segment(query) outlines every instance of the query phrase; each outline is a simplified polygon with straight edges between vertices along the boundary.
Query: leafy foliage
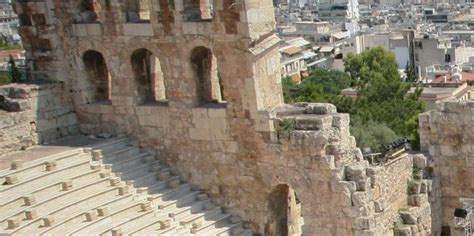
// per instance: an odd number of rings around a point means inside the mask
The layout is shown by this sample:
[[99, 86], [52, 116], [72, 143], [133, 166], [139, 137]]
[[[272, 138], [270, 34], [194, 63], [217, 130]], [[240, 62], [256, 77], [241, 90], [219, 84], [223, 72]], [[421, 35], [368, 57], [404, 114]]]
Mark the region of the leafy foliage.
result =
[[394, 131], [384, 124], [379, 123], [372, 121], [366, 122], [362, 122], [359, 118], [353, 121], [351, 129], [351, 134], [357, 139], [357, 144], [362, 148], [366, 147], [370, 147], [373, 152], [381, 152], [384, 150], [383, 145], [394, 141], [400, 137], [394, 132]]
[[405, 70], [406, 76], [407, 74], [406, 82], [416, 82], [417, 80], [416, 74], [415, 71], [414, 66], [410, 64], [407, 62]]
[[22, 75], [17, 66], [16, 65], [15, 61], [11, 55], [10, 54], [9, 63], [9, 75], [11, 82], [15, 82], [13, 83], [19, 82], [21, 81]]
[[[416, 89], [414, 93], [408, 94], [412, 84], [401, 80], [395, 55], [391, 52], [379, 47], [364, 52], [358, 55], [349, 54], [344, 61], [345, 72], [329, 70], [317, 70], [312, 72], [312, 76], [306, 79], [300, 84], [294, 84], [287, 78], [283, 80], [284, 94], [286, 103], [303, 102], [315, 102], [334, 103], [340, 112], [351, 114], [352, 133], [355, 137], [360, 147], [371, 147], [374, 152], [380, 150], [381, 146], [391, 142], [400, 137], [407, 137], [413, 141], [412, 146], [416, 148], [419, 144], [418, 123], [418, 114], [424, 111], [425, 105], [419, 99], [423, 89]], [[355, 99], [339, 96], [341, 90], [349, 87], [353, 84], [358, 92], [359, 97]]]
[[288, 103], [301, 102], [325, 102], [339, 104], [338, 108], [340, 112], [348, 112], [349, 108], [352, 107], [352, 99], [338, 96], [342, 90], [349, 87], [352, 81], [350, 77], [345, 73], [340, 71], [319, 69], [311, 71], [311, 76], [307, 78], [300, 84], [295, 84], [288, 78], [283, 78], [283, 89], [285, 101]]
[[8, 75], [0, 75], [0, 86], [3, 85], [5, 85], [11, 83], [11, 81]]

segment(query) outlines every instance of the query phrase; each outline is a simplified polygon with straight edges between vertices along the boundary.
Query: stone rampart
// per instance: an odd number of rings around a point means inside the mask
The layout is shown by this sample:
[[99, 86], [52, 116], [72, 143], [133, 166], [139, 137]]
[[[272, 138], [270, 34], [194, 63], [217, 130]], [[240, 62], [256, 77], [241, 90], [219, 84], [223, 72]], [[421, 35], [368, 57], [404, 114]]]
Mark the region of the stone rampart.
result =
[[437, 104], [437, 110], [430, 111], [425, 113], [420, 116], [420, 133], [422, 149], [430, 153], [434, 161], [434, 175], [440, 180], [440, 192], [442, 211], [441, 223], [445, 231], [450, 231], [452, 235], [462, 235], [463, 231], [454, 227], [454, 209], [463, 207], [460, 198], [474, 198], [474, 131], [474, 102], [470, 101], [459, 102], [455, 101], [448, 101]]
[[44, 83], [40, 84], [15, 84], [5, 85], [0, 87], [0, 156], [11, 152], [25, 149], [34, 145], [46, 143], [53, 141], [66, 136], [78, 134], [79, 130], [78, 122], [72, 105], [71, 98], [61, 83]]

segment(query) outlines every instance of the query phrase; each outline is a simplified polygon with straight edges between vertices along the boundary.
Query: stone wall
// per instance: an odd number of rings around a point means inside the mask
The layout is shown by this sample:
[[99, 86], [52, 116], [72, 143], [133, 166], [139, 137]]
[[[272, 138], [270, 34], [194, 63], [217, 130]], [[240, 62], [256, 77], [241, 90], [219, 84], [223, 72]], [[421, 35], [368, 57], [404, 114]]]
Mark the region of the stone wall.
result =
[[422, 149], [430, 153], [434, 161], [435, 166], [434, 170], [434, 174], [440, 181], [441, 208], [442, 215], [441, 222], [443, 227], [449, 227], [452, 235], [462, 235], [462, 231], [455, 228], [453, 218], [454, 209], [462, 207], [460, 198], [474, 198], [474, 167], [473, 163], [474, 151], [474, 102], [466, 102], [447, 101], [438, 104], [438, 109], [424, 113], [420, 117], [420, 136], [422, 140]]
[[65, 136], [74, 135], [79, 133], [79, 128], [77, 119], [73, 108], [71, 99], [65, 90], [64, 86], [60, 83], [43, 83], [41, 84], [13, 84], [0, 86], [0, 156], [15, 151], [22, 150], [34, 145], [46, 143], [53, 141]]

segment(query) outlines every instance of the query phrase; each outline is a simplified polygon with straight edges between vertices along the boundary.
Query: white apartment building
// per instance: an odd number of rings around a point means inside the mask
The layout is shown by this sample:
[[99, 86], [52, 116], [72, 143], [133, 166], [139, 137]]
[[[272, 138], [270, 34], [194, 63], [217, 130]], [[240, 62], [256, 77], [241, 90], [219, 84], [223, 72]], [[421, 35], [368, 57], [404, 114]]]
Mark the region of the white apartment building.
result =
[[358, 23], [360, 18], [359, 9], [359, 5], [358, 0], [320, 0], [319, 5], [319, 16], [320, 20], [332, 22], [337, 22], [342, 24], [346, 30], [353, 34], [357, 33], [360, 29]]
[[4, 1], [0, 1], [0, 34], [5, 36], [11, 41], [20, 41], [21, 39], [18, 33], [19, 23], [18, 17], [17, 16], [14, 12], [11, 4], [10, 1], [2, 0]]

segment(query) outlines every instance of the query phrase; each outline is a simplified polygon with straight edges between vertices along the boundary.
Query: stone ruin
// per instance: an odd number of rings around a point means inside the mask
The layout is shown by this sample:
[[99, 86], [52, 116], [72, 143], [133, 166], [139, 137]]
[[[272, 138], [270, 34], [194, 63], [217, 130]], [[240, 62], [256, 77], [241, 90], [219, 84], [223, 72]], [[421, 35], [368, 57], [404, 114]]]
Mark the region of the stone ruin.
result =
[[[472, 164], [474, 136], [469, 131], [474, 125], [473, 103], [444, 103], [439, 110], [420, 115], [422, 147], [426, 154], [404, 154], [375, 166], [364, 159], [349, 131], [349, 115], [337, 113], [335, 106], [328, 104], [284, 104], [280, 79], [278, 47], [280, 40], [275, 33], [273, 0], [153, 0], [98, 0], [80, 1], [38, 0], [32, 1], [22, 0], [14, 3], [22, 25], [20, 30], [26, 50], [30, 72], [35, 79], [55, 81], [52, 90], [61, 93], [50, 98], [40, 97], [32, 102], [41, 106], [60, 98], [62, 111], [53, 114], [68, 114], [67, 123], [56, 115], [39, 116], [21, 123], [36, 122], [36, 127], [19, 127], [25, 134], [18, 137], [41, 134], [40, 120], [54, 121], [46, 124], [58, 132], [64, 126], [68, 132], [53, 133], [54, 137], [77, 133], [126, 135], [138, 141], [139, 145], [173, 168], [182, 178], [208, 194], [228, 212], [242, 218], [246, 226], [258, 235], [354, 235], [359, 236], [398, 235], [459, 235], [463, 232], [452, 224], [452, 214], [455, 207], [460, 207], [459, 197], [473, 197]], [[2, 140], [12, 135], [8, 125], [1, 124]], [[45, 141], [34, 137], [31, 145]], [[11, 111], [0, 114], [14, 115]]]

